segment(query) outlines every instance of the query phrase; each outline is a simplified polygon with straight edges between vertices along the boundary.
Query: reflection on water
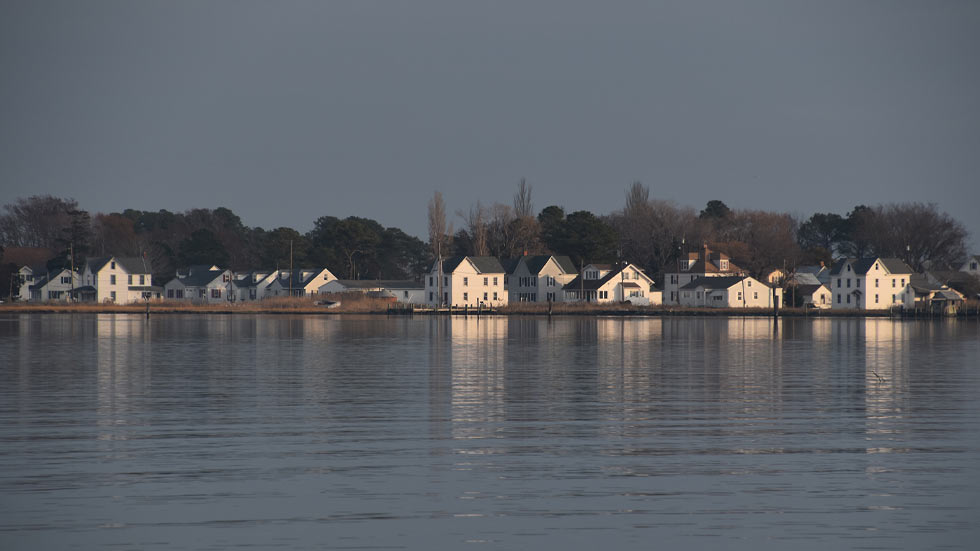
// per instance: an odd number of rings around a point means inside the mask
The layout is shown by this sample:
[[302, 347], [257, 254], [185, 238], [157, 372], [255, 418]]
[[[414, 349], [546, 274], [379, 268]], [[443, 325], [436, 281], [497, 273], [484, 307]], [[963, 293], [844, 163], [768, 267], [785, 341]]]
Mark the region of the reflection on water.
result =
[[504, 548], [647, 548], [652, 539], [667, 547], [782, 548], [972, 548], [980, 505], [980, 454], [978, 437], [980, 334], [977, 323], [951, 320], [907, 322], [886, 319], [648, 318], [208, 316], [20, 315], [0, 319], [0, 548], [233, 548], [455, 548], [483, 544]]

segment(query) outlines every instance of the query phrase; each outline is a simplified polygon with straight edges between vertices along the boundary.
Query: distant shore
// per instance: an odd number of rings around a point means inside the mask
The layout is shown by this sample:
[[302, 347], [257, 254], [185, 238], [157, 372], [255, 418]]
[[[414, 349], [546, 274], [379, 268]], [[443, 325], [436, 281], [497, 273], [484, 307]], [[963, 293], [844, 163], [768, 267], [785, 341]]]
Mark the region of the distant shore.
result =
[[[65, 314], [71, 313], [124, 314], [215, 314], [219, 315], [254, 314], [309, 314], [332, 315], [355, 314], [388, 315], [447, 315], [446, 312], [406, 311], [403, 306], [380, 301], [365, 300], [342, 303], [333, 309], [304, 299], [280, 299], [276, 300], [232, 304], [197, 304], [169, 301], [134, 304], [52, 303], [0, 303], [0, 314], [35, 313]], [[625, 304], [599, 304], [555, 303], [550, 311], [553, 316], [635, 316], [665, 317], [672, 316], [729, 316], [772, 317], [774, 310], [767, 308], [705, 308], [670, 306], [637, 306]], [[833, 318], [846, 317], [910, 317], [926, 318], [943, 316], [935, 312], [893, 312], [886, 310], [849, 310], [781, 308], [777, 315], [785, 317]], [[548, 305], [523, 303], [496, 308], [491, 311], [472, 309], [465, 311], [454, 311], [452, 315], [499, 315], [549, 316]], [[973, 318], [979, 315], [977, 304], [962, 309], [956, 318]]]

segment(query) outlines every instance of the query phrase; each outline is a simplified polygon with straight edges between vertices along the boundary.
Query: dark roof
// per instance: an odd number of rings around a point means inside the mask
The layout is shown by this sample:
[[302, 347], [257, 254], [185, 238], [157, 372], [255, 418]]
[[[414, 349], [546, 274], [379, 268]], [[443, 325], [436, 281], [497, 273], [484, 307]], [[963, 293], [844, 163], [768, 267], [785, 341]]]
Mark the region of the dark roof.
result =
[[[681, 289], [694, 289], [698, 287], [703, 287], [706, 289], [726, 289], [746, 279], [748, 276], [707, 276], [698, 278], [681, 287]], [[764, 282], [758, 282], [763, 286], [768, 287]]]
[[[631, 264], [626, 263], [621, 266], [590, 264], [597, 267], [604, 266], [608, 266], [611, 272], [599, 279], [585, 279], [584, 284], [580, 283], [582, 275], [577, 276], [567, 284], [563, 286], [563, 290], [573, 291], [582, 289], [587, 290], [597, 290], [609, 281], [617, 276]], [[623, 287], [628, 287], [632, 284], [641, 287], [633, 282], [634, 280], [623, 281]]]
[[[268, 288], [278, 280], [283, 287], [289, 288], [290, 284], [290, 280], [293, 288], [304, 287], [314, 279], [319, 276], [323, 269], [305, 268], [300, 269], [294, 269], [292, 273], [286, 278], [281, 278], [281, 274], [278, 274], [276, 278], [266, 286]], [[303, 277], [304, 272], [309, 273], [307, 277]], [[283, 272], [288, 272], [288, 270], [283, 270]]]
[[207, 271], [203, 269], [198, 270], [192, 270], [188, 276], [175, 278], [186, 287], [202, 287], [211, 283], [225, 272], [225, 270], [213, 270]]
[[467, 258], [475, 267], [478, 273], [513, 273], [511, 272], [506, 272], [498, 257], [488, 256], [455, 256], [443, 261], [442, 269], [443, 273], [451, 273]]
[[922, 293], [926, 293], [937, 290], [942, 289], [943, 285], [942, 284], [938, 284], [930, 280], [925, 274], [914, 273], [910, 275], [909, 284], [916, 292]]
[[[560, 269], [567, 274], [574, 274], [578, 272], [570, 258], [568, 256], [546, 255], [536, 255], [532, 256], [527, 256], [523, 257], [528, 269], [529, 273], [536, 275], [546, 266], [549, 261], [553, 258]], [[609, 269], [609, 265], [594, 265], [597, 266], [606, 266], [605, 269]], [[514, 269], [517, 268], [515, 263]], [[512, 271], [507, 273], [514, 273]]]
[[110, 256], [104, 257], [87, 258], [86, 265], [90, 268], [92, 272], [97, 272], [113, 259], [129, 274], [150, 274], [152, 271], [150, 261], [140, 257], [119, 257]]
[[519, 263], [521, 258], [513, 258], [511, 259], [501, 259], [500, 262], [505, 271], [505, 273], [509, 275], [514, 273]]
[[127, 290], [134, 291], [155, 291], [162, 292], [163, 288], [159, 286], [129, 286]]
[[912, 273], [913, 271], [906, 263], [899, 259], [895, 258], [867, 257], [855, 258], [841, 259], [835, 262], [831, 270], [831, 275], [839, 275], [847, 262], [851, 262], [853, 266], [853, 271], [859, 275], [865, 275], [876, 262], [880, 262], [890, 273], [895, 274]]

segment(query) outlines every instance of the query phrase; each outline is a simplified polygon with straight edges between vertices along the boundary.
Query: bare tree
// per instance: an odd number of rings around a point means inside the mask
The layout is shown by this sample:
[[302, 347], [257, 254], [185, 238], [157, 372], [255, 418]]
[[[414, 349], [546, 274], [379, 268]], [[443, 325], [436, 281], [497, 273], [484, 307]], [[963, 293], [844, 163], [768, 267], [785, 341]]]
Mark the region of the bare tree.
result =
[[447, 233], [446, 210], [441, 192], [436, 191], [433, 196], [428, 205], [428, 220], [429, 242], [432, 253], [435, 258], [440, 258], [446, 251], [447, 241]]
[[488, 209], [478, 201], [476, 205], [470, 207], [469, 211], [465, 213], [461, 210], [457, 210], [457, 214], [466, 224], [466, 232], [470, 242], [471, 248], [471, 254], [478, 256], [486, 256], [489, 254], [488, 241], [488, 234], [487, 220], [489, 216]]
[[532, 187], [522, 178], [514, 197], [513, 219], [509, 224], [509, 232], [512, 242], [511, 253], [518, 255], [526, 253], [537, 254], [543, 250], [540, 225], [534, 213], [534, 208], [532, 198]]
[[532, 198], [532, 186], [528, 185], [523, 177], [518, 187], [518, 191], [514, 195], [514, 214], [516, 218], [534, 217], [534, 212]]

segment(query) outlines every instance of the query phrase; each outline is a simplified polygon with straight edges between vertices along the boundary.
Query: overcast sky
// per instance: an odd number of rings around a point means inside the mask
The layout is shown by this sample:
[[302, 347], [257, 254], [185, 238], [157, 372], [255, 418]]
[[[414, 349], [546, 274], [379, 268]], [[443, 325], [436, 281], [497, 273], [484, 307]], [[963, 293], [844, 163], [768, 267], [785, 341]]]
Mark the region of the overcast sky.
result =
[[394, 0], [77, 2], [0, 1], [0, 204], [32, 193], [74, 197], [91, 212], [228, 206], [252, 226], [310, 228], [318, 215], [366, 216], [424, 238], [426, 203], [436, 189], [442, 191], [452, 212], [476, 201], [509, 203], [521, 177], [533, 185], [536, 210], [551, 204], [603, 214], [622, 207], [625, 189], [636, 179], [650, 186], [653, 196], [700, 208], [708, 199], [721, 199], [732, 207], [788, 211], [806, 217], [816, 211], [845, 213], [857, 204], [903, 201], [934, 202], [968, 226], [973, 244], [980, 244], [980, 1], [691, 1], [662, 2]]

